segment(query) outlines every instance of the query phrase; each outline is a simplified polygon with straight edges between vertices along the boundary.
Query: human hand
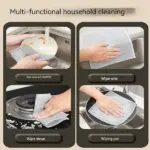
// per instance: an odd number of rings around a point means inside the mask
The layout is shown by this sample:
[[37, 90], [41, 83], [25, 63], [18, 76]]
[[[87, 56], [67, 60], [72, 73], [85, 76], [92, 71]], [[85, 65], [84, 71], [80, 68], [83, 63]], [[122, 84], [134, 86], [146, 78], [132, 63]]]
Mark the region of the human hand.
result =
[[32, 34], [25, 34], [21, 35], [7, 35], [6, 39], [7, 51], [11, 51], [11, 50], [16, 48], [20, 46], [23, 40], [34, 37], [36, 35]]
[[22, 35], [7, 35], [6, 39], [6, 43], [9, 47], [10, 46], [20, 45], [23, 40], [34, 37], [36, 35], [32, 34], [24, 34]]
[[37, 54], [33, 55], [27, 56], [22, 59], [19, 61], [18, 62], [15, 66], [10, 69], [41, 69], [49, 64], [48, 63], [47, 61], [42, 61], [38, 60], [40, 56]]
[[105, 114], [110, 115], [110, 114], [118, 117], [121, 116], [125, 115], [124, 114], [122, 108], [113, 100], [109, 97], [104, 95], [104, 96], [100, 98], [102, 99], [98, 99], [97, 98], [96, 103], [98, 106]]
[[[92, 46], [91, 46], [86, 50], [82, 50], [81, 53], [82, 51], [85, 52], [81, 55], [86, 55], [81, 57], [80, 56], [80, 61], [87, 61], [100, 62], [108, 61], [119, 56], [120, 54], [120, 49], [118, 48], [109, 48], [107, 43], [103, 43], [105, 44], [100, 44]], [[82, 59], [83, 57], [83, 60]]]
[[55, 114], [59, 112], [67, 112], [71, 110], [71, 90], [69, 90], [65, 92], [56, 96], [52, 97], [49, 102], [45, 105], [45, 110], [39, 114], [36, 114], [35, 117], [38, 118], [46, 118]]

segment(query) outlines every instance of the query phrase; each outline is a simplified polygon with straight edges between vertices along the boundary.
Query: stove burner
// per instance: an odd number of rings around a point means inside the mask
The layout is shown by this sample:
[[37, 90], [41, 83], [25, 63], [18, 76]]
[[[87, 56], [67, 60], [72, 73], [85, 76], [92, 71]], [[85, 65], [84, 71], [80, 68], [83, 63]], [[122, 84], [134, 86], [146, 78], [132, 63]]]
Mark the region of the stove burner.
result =
[[16, 104], [21, 108], [28, 109], [34, 109], [35, 99], [36, 95], [26, 95], [22, 96], [19, 96], [21, 97], [16, 100]]
[[[35, 96], [37, 95], [23, 95], [25, 96], [20, 96], [10, 99], [6, 102], [6, 122], [7, 128], [12, 129], [41, 129], [46, 128], [38, 121], [33, 117], [34, 104]], [[66, 120], [57, 125], [53, 127], [50, 128], [52, 129], [61, 129], [68, 128], [70, 126], [71, 122], [71, 113], [69, 113], [69, 120]]]
[[22, 96], [19, 96], [11, 99], [6, 102], [6, 110], [7, 114], [11, 115], [11, 116], [19, 119], [28, 120], [35, 120], [35, 118], [33, 116], [34, 105], [35, 97], [37, 95], [26, 95]]

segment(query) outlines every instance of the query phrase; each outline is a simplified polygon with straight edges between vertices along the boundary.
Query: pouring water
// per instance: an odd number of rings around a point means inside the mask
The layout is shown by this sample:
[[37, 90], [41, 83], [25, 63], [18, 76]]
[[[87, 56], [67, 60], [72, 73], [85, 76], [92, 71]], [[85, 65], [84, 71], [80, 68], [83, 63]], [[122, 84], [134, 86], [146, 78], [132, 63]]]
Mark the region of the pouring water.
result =
[[49, 36], [50, 32], [49, 31], [49, 27], [45, 27], [45, 43], [48, 44], [49, 37], [50, 35]]

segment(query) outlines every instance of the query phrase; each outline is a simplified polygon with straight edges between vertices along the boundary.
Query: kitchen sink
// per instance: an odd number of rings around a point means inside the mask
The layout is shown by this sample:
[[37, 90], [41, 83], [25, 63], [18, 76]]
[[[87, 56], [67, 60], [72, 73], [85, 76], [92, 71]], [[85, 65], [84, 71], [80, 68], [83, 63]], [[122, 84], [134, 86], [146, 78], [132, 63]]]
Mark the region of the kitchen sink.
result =
[[[137, 27], [138, 28], [134, 27], [128, 27], [130, 28], [126, 28], [128, 33], [130, 37], [131, 38], [135, 53], [136, 58], [124, 61], [117, 63], [104, 67], [100, 68], [101, 69], [138, 69], [143, 67], [144, 65], [144, 37], [143, 39], [144, 32], [142, 28], [141, 29]], [[91, 69], [90, 63], [88, 62], [81, 62], [80, 64], [82, 68], [87, 69]], [[88, 31], [92, 32], [94, 30], [98, 30], [93, 28], [91, 30], [90, 27], [88, 28], [83, 30], [81, 33], [83, 33], [83, 34], [87, 32]], [[102, 28], [101, 30], [103, 30]]]
[[[55, 58], [49, 61], [49, 66], [45, 67], [48, 69], [66, 69], [70, 67], [71, 63], [71, 35], [69, 33], [63, 32], [56, 28], [52, 27], [50, 27], [50, 36], [55, 39], [58, 45], [58, 50], [56, 55]], [[8, 34], [11, 34], [9, 35], [26, 34], [45, 34], [45, 27], [20, 27], [14, 31]], [[9, 68], [10, 68], [16, 64], [15, 60], [10, 56], [12, 55], [8, 55], [6, 59]]]
[[[106, 127], [101, 125], [97, 123], [92, 120], [91, 119], [87, 114], [85, 109], [86, 105], [87, 102], [90, 97], [85, 94], [81, 93], [80, 92], [80, 96], [79, 107], [80, 116], [82, 119], [83, 120], [79, 122], [81, 128], [82, 126], [82, 128], [87, 129], [108, 129], [108, 127], [106, 128]], [[109, 129], [140, 129], [144, 127], [144, 113], [143, 109], [137, 106], [136, 114], [134, 118], [129, 122], [126, 124], [122, 125], [118, 127], [109, 127]], [[102, 92], [103, 91], [107, 91], [109, 90], [105, 87], [101, 87], [97, 88]], [[89, 127], [90, 128], [86, 128], [86, 127]], [[85, 126], [85, 128], [84, 128], [84, 126]], [[83, 124], [84, 122], [84, 125]], [[85, 125], [86, 124], [86, 126]]]

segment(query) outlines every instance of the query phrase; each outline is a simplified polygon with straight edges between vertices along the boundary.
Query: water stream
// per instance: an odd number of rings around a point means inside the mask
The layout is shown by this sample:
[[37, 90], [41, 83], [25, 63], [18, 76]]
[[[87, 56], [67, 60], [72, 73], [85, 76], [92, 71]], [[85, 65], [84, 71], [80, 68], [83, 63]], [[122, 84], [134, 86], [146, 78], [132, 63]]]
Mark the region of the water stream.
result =
[[50, 27], [45, 27], [45, 44], [48, 44], [48, 40], [50, 35], [49, 28]]

